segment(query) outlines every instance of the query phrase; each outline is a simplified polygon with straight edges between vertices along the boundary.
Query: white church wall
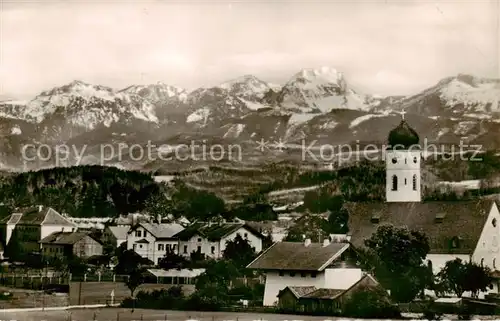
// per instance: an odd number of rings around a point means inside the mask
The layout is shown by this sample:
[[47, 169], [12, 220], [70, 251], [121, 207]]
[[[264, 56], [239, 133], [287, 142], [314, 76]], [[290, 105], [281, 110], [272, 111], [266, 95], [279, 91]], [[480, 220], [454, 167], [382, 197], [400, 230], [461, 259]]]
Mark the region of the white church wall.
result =
[[488, 267], [492, 270], [498, 270], [500, 265], [500, 249], [499, 245], [500, 227], [500, 214], [495, 202], [492, 202], [492, 207], [488, 216], [488, 218], [484, 226], [473, 254], [472, 259], [475, 263], [484, 265]]
[[459, 257], [463, 262], [467, 262], [470, 261], [470, 255], [466, 254], [428, 254], [426, 257], [426, 262], [431, 261], [432, 263], [432, 269], [434, 274], [436, 274], [440, 272], [442, 268], [446, 265], [446, 262], [454, 260]]

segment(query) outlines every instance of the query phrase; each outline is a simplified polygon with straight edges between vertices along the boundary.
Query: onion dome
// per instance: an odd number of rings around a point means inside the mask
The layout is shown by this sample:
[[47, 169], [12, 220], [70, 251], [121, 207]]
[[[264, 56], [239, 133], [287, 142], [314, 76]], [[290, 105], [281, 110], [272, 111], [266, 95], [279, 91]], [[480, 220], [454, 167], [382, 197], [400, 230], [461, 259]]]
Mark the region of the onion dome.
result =
[[388, 143], [392, 149], [393, 148], [407, 149], [411, 146], [415, 146], [414, 147], [418, 146], [419, 142], [419, 137], [416, 131], [408, 125], [408, 123], [403, 119], [398, 126], [389, 132], [388, 139]]

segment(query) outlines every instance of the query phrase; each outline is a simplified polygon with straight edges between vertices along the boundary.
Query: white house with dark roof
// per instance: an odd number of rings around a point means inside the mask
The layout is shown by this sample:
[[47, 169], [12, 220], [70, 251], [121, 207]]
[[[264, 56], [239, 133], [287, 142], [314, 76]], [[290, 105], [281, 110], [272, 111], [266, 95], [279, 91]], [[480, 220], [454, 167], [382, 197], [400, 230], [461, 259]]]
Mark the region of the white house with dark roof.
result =
[[267, 249], [246, 267], [250, 269], [260, 270], [266, 274], [265, 288], [263, 306], [274, 306], [277, 302], [279, 292], [287, 287], [308, 287], [316, 289], [327, 289], [346, 290], [362, 278], [363, 272], [357, 265], [355, 254], [349, 250], [350, 243], [332, 243], [326, 240], [322, 243], [312, 243], [308, 238], [304, 243], [298, 242], [277, 242]]
[[[423, 232], [429, 239], [430, 251], [426, 259], [427, 264], [431, 266], [434, 273], [438, 273], [444, 266], [446, 262], [458, 258], [467, 261], [471, 260], [475, 263], [490, 267], [498, 276], [500, 272], [500, 215], [496, 200], [480, 198], [474, 200], [438, 202], [434, 201], [421, 201], [421, 154], [418, 147], [419, 137], [403, 118], [399, 126], [389, 133], [389, 145], [393, 147], [386, 152], [386, 202], [371, 202], [349, 203], [345, 205], [349, 213], [349, 234], [354, 247], [363, 247], [365, 241], [376, 231], [379, 226], [388, 224], [400, 227], [405, 227]], [[489, 292], [498, 293], [500, 282], [497, 282]]]
[[154, 264], [158, 264], [159, 260], [165, 256], [168, 250], [170, 250], [177, 253], [178, 247], [178, 239], [173, 236], [184, 229], [182, 225], [174, 223], [158, 223], [140, 222], [129, 230], [127, 234], [127, 249], [132, 249], [144, 258], [151, 260]]
[[40, 241], [44, 238], [56, 232], [72, 232], [77, 230], [77, 226], [72, 222], [50, 207], [38, 206], [20, 210], [3, 220], [5, 221], [6, 239], [1, 241], [10, 241], [14, 233], [18, 240], [22, 251], [26, 253], [36, 252], [40, 252]]
[[222, 258], [227, 242], [234, 240], [238, 234], [249, 243], [254, 249], [256, 253], [262, 252], [262, 245], [264, 238], [262, 234], [247, 224], [243, 223], [211, 223], [197, 222], [188, 226], [174, 236], [179, 240], [179, 255], [189, 256], [193, 252], [198, 251], [208, 257], [216, 259]]

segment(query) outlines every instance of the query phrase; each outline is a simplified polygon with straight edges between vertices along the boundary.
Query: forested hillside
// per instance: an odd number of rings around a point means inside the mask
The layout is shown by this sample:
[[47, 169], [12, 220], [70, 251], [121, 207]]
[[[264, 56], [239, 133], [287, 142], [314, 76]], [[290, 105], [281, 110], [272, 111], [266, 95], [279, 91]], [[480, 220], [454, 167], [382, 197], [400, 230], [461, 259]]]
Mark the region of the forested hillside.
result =
[[59, 211], [64, 212], [76, 217], [114, 216], [120, 213], [127, 213], [139, 211], [144, 209], [145, 201], [152, 195], [159, 193], [160, 188], [149, 174], [131, 171], [125, 171], [112, 167], [90, 166], [80, 166], [78, 167], [68, 167], [49, 169], [33, 172], [29, 172], [3, 177], [0, 182], [0, 201], [9, 208], [17, 206], [27, 206], [35, 204], [40, 204], [53, 207]]

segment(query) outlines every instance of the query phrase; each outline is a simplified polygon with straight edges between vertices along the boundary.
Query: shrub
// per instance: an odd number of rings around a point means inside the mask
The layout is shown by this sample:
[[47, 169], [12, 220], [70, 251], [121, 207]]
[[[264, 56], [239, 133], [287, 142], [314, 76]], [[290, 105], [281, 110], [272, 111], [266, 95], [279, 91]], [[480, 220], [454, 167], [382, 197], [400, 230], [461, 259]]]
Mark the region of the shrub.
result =
[[360, 318], [399, 318], [401, 315], [398, 307], [392, 304], [388, 298], [388, 295], [382, 290], [364, 290], [354, 294], [346, 303], [343, 309], [343, 315], [347, 317]]

